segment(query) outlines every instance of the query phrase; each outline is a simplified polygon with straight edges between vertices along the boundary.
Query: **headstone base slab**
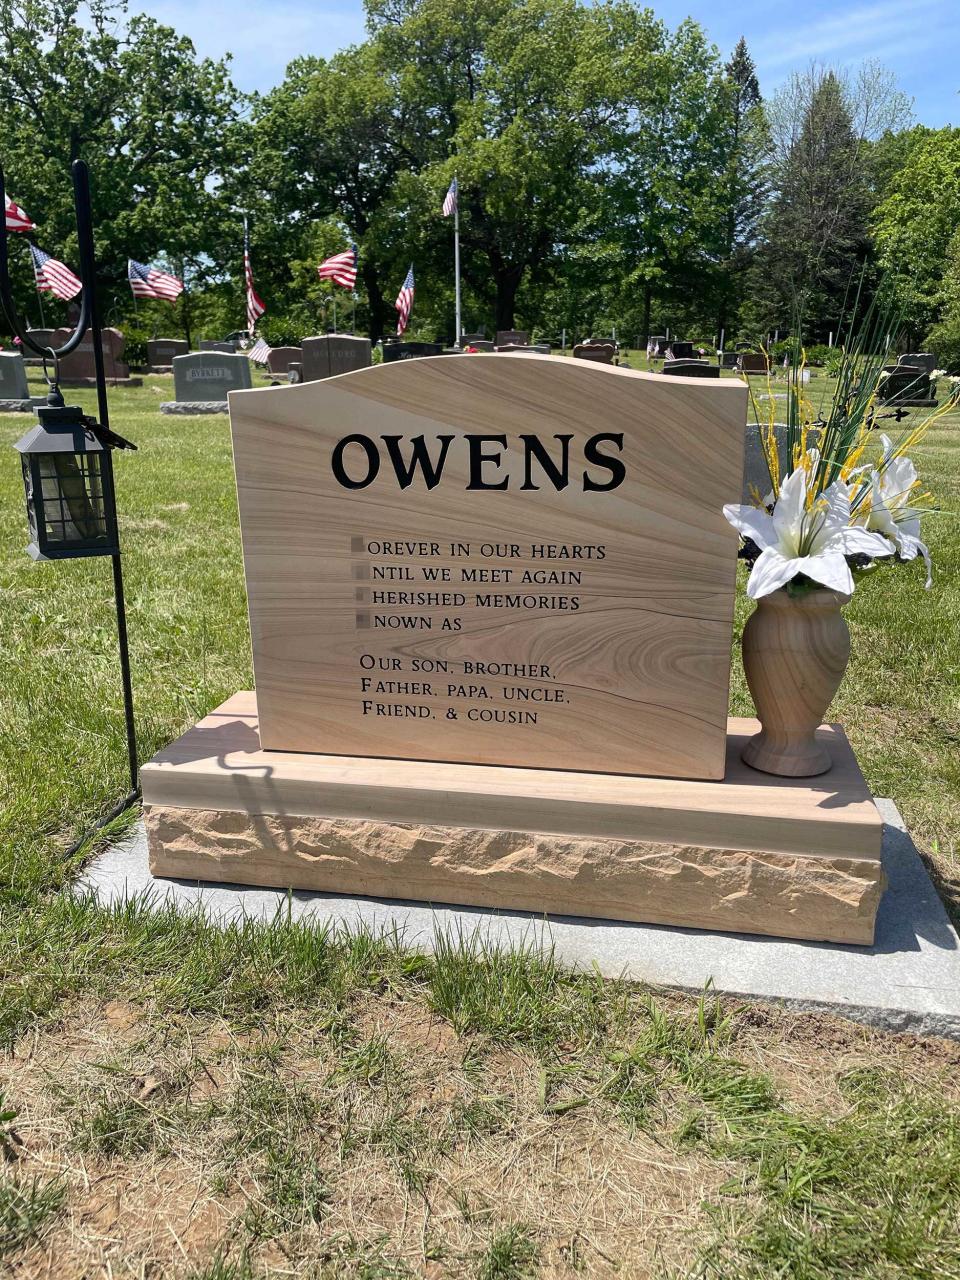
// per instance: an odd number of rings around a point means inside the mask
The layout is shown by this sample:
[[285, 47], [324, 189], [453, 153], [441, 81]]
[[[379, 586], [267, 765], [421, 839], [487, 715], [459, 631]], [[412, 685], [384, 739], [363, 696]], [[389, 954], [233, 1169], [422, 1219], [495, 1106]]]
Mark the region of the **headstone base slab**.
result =
[[189, 402], [173, 401], [175, 402], [161, 402], [160, 407], [161, 413], [180, 415], [216, 414], [228, 414], [228, 402], [209, 401]]
[[830, 774], [814, 780], [769, 778], [740, 763], [740, 750], [759, 725], [750, 719], [729, 721], [727, 773], [723, 781], [695, 781], [260, 750], [255, 694], [237, 694], [143, 767], [141, 776], [151, 869], [153, 876], [405, 899], [864, 945], [872, 943], [876, 913], [885, 884], [880, 858], [882, 822], [841, 728], [827, 725], [819, 731], [835, 762]]
[[[33, 406], [32, 397], [24, 400], [0, 400], [0, 412], [15, 413], [30, 413]], [[40, 403], [46, 403], [45, 397]]]

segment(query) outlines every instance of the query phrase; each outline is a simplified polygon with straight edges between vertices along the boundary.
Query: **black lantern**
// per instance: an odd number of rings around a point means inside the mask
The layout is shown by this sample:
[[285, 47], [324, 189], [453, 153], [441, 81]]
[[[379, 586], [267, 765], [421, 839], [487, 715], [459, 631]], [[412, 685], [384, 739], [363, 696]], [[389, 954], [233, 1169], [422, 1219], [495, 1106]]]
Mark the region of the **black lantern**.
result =
[[27, 550], [34, 559], [47, 560], [117, 554], [119, 549], [111, 450], [96, 422], [74, 407], [64, 406], [58, 395], [49, 397], [61, 401], [38, 409], [38, 423], [14, 445], [21, 455], [31, 542]]

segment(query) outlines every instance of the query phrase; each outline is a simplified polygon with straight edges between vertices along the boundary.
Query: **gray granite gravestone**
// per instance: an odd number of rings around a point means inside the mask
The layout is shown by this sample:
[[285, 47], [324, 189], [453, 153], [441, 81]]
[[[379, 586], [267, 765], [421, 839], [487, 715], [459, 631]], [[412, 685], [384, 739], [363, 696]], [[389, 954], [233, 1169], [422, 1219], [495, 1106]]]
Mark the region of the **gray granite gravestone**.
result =
[[27, 412], [32, 408], [23, 359], [19, 352], [0, 351], [0, 412]]
[[[755, 502], [757, 492], [762, 500], [767, 497], [771, 489], [771, 481], [762, 442], [760, 428], [756, 422], [746, 424], [745, 435], [744, 474], [741, 501], [752, 506]], [[776, 423], [775, 428], [779, 461], [779, 472], [782, 477], [785, 473], [787, 460], [786, 453], [787, 423]]]
[[172, 362], [175, 357], [188, 354], [190, 349], [189, 344], [186, 340], [169, 338], [158, 338], [147, 341], [146, 345], [148, 361], [148, 365], [152, 371], [169, 371], [172, 367]]
[[386, 363], [429, 356], [435, 356], [443, 354], [444, 350], [441, 344], [422, 342], [383, 342], [383, 361]]
[[228, 411], [227, 396], [229, 391], [251, 388], [252, 384], [250, 362], [246, 356], [236, 353], [197, 352], [173, 358], [173, 367], [176, 401], [160, 404], [161, 412], [172, 414], [197, 414], [224, 413]]
[[[52, 344], [55, 330], [46, 328], [27, 329], [28, 337], [39, 346], [48, 347]], [[35, 367], [42, 365], [42, 360], [31, 348], [24, 346], [22, 354], [28, 366]]]
[[[92, 335], [89, 330], [72, 353], [60, 359], [60, 381], [63, 386], [95, 386], [96, 374]], [[105, 377], [111, 383], [121, 382], [131, 386], [142, 385], [142, 379], [131, 378], [128, 366], [122, 359], [125, 343], [123, 332], [113, 328], [105, 328], [100, 331]], [[72, 334], [72, 329], [59, 327], [52, 336], [51, 346], [61, 347]]]
[[669, 361], [665, 361], [662, 373], [666, 375], [716, 379], [720, 379], [720, 366], [703, 360], [682, 358]]
[[921, 353], [904, 353], [898, 357], [898, 366], [904, 366], [920, 368], [930, 375], [936, 367], [936, 358], [933, 353], [925, 352]]
[[294, 346], [282, 346], [271, 349], [267, 357], [267, 371], [274, 376], [286, 376], [291, 363], [301, 361], [302, 351], [300, 347]]
[[323, 379], [370, 366], [372, 362], [370, 339], [359, 336], [344, 334], [329, 334], [304, 338], [302, 344], [302, 376], [304, 382]]
[[237, 353], [237, 344], [234, 342], [211, 340], [201, 340], [199, 344], [199, 350], [202, 352], [220, 352], [226, 354]]
[[580, 359], [607, 364], [612, 364], [616, 353], [616, 346], [611, 342], [590, 342], [574, 346], [572, 354], [574, 359]]

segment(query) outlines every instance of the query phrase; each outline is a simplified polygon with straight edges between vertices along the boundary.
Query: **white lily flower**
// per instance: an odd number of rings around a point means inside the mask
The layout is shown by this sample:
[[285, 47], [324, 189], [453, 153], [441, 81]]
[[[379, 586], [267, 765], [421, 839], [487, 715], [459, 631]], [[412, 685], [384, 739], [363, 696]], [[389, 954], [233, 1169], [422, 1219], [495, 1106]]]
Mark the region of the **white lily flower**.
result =
[[882, 450], [881, 470], [872, 472], [871, 479], [872, 492], [866, 528], [877, 532], [890, 539], [895, 544], [900, 560], [909, 561], [921, 555], [927, 568], [926, 588], [930, 588], [932, 581], [932, 565], [928, 547], [920, 538], [920, 510], [910, 504], [910, 497], [918, 482], [915, 465], [905, 457], [891, 457], [894, 448], [888, 436], [881, 435]]
[[[894, 546], [881, 534], [851, 523], [850, 488], [840, 480], [835, 482], [808, 507], [808, 473], [801, 465], [783, 481], [772, 515], [747, 505], [729, 504], [723, 508], [728, 521], [744, 535], [752, 539], [761, 550], [747, 583], [747, 595], [755, 599], [770, 594], [800, 575], [847, 595], [852, 594], [855, 585], [845, 556], [856, 554], [879, 557], [893, 554]], [[810, 475], [816, 471], [815, 460]]]

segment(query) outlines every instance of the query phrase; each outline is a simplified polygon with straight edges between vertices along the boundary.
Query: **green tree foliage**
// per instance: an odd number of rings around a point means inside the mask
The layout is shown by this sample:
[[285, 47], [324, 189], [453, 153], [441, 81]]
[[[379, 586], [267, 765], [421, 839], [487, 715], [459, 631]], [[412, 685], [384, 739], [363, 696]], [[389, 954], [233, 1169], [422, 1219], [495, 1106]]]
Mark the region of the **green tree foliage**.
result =
[[952, 298], [950, 280], [944, 295], [944, 270], [948, 261], [955, 272], [957, 259], [948, 252], [960, 220], [960, 129], [948, 128], [934, 132], [926, 131], [917, 136], [902, 165], [891, 177], [888, 189], [874, 216], [874, 230], [881, 264], [895, 283], [904, 312], [904, 321], [918, 339], [932, 326], [943, 300]]
[[[80, 156], [90, 165], [98, 262], [106, 285], [105, 316], [129, 308], [130, 295], [125, 282], [128, 255], [147, 262], [161, 258], [179, 270], [192, 262], [195, 280], [207, 277], [210, 262], [224, 261], [234, 227], [220, 187], [221, 174], [236, 161], [231, 131], [239, 102], [225, 63], [197, 59], [191, 42], [150, 17], [136, 16], [127, 23], [124, 5], [103, 0], [0, 0], [0, 135], [8, 186], [38, 225], [36, 240], [46, 251], [76, 265], [76, 240], [69, 164]], [[23, 253], [17, 264], [21, 299], [36, 316], [31, 270]]]

